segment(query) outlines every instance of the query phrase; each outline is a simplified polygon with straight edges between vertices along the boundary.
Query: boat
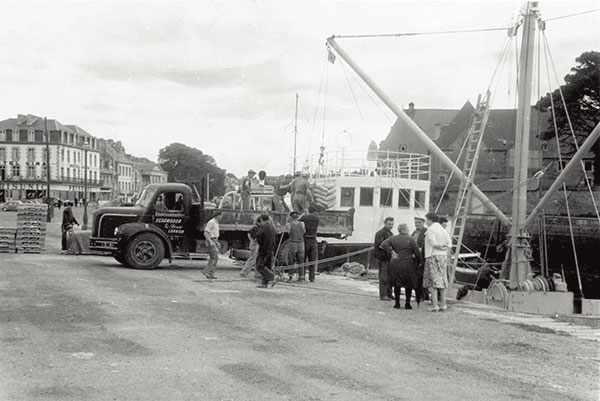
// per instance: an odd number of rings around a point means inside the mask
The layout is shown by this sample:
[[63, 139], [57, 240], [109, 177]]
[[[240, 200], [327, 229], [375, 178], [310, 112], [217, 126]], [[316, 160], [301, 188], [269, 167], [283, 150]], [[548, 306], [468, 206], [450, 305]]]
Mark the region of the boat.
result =
[[[475, 288], [467, 289], [469, 299], [514, 311], [547, 314], [573, 314], [574, 294], [567, 290], [563, 275], [555, 273], [550, 276], [542, 270], [540, 275], [535, 275], [531, 265], [531, 230], [545, 206], [556, 192], [561, 189], [570, 173], [580, 166], [581, 160], [600, 136], [600, 124], [596, 126], [569, 161], [530, 214], [527, 214], [527, 193], [529, 153], [530, 119], [535, 48], [535, 31], [546, 29], [537, 2], [528, 2], [522, 9], [518, 20], [508, 31], [509, 36], [515, 36], [522, 31], [518, 73], [518, 96], [514, 156], [514, 174], [512, 182], [512, 212], [509, 218], [472, 181], [471, 172], [476, 168], [478, 151], [486, 124], [485, 111], [489, 104], [489, 93], [484, 94], [478, 103], [477, 111], [472, 120], [469, 135], [474, 135], [469, 144], [472, 154], [462, 168], [457, 166], [375, 82], [338, 43], [339, 36], [332, 36], [326, 40], [331, 62], [340, 57], [393, 113], [414, 132], [415, 138], [423, 143], [434, 157], [460, 179], [461, 183], [452, 232], [454, 241], [453, 253], [459, 256], [452, 259], [455, 270], [461, 263], [462, 240], [471, 200], [475, 199], [489, 210], [501, 224], [509, 228], [508, 238], [503, 249], [504, 256], [498, 278], [491, 278], [488, 287], [479, 291]], [[344, 194], [351, 195], [352, 191], [343, 192], [342, 188], [361, 188], [361, 182], [372, 183], [380, 180], [393, 188], [397, 178], [385, 177], [384, 170], [379, 169], [381, 152], [376, 152], [377, 157], [372, 158], [366, 157], [367, 166], [356, 165], [346, 169], [346, 155], [341, 156], [341, 167], [327, 167], [323, 176], [316, 175], [316, 180], [323, 183], [332, 182], [335, 188], [339, 188], [340, 199], [333, 206], [338, 208], [343, 207]], [[357, 239], [361, 234], [365, 238], [374, 236], [375, 226], [381, 227], [382, 220], [377, 221], [368, 211], [363, 211], [365, 227], [370, 226], [370, 230], [359, 233], [360, 229], [356, 226], [357, 238], [352, 238], [352, 243], [360, 243]], [[403, 156], [386, 158], [384, 154], [381, 163], [404, 163]], [[405, 184], [413, 191], [422, 188], [418, 179]], [[477, 278], [479, 269], [473, 267], [471, 276]], [[477, 255], [479, 263], [485, 266], [487, 261]], [[319, 163], [333, 158], [321, 156]], [[593, 309], [598, 309], [599, 305], [587, 304]], [[415, 214], [415, 210], [409, 207], [407, 212]], [[427, 202], [422, 209], [424, 213], [427, 208]], [[469, 272], [462, 269], [458, 273]], [[340, 159], [334, 156], [336, 162]]]

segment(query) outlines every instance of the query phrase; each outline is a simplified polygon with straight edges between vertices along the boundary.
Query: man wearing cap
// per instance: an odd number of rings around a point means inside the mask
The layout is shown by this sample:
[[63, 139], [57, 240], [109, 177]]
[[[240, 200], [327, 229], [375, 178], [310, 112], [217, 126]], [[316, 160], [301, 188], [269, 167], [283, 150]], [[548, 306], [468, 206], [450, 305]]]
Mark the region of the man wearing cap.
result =
[[253, 178], [256, 174], [254, 170], [250, 169], [248, 172], [247, 176], [243, 177], [240, 182], [239, 192], [240, 192], [242, 203], [242, 209], [246, 210], [250, 209], [250, 196]]
[[424, 300], [429, 300], [429, 292], [424, 290], [422, 286], [422, 281], [423, 277], [425, 256], [424, 251], [425, 236], [427, 229], [424, 225], [425, 220], [426, 219], [418, 216], [414, 218], [415, 229], [412, 233], [411, 236], [416, 242], [419, 249], [420, 255], [419, 263], [417, 267], [419, 272], [420, 278], [420, 283], [419, 287], [415, 289], [417, 293], [419, 293]]
[[290, 270], [288, 271], [290, 275], [290, 280], [295, 270], [298, 274], [298, 282], [305, 283], [305, 269], [303, 265], [305, 256], [304, 235], [306, 231], [304, 222], [298, 220], [299, 216], [298, 212], [292, 211], [290, 214], [290, 221], [287, 225], [289, 234], [288, 257], [288, 263], [290, 266], [298, 264], [302, 265], [296, 269]]
[[259, 218], [260, 227], [256, 235], [256, 239], [259, 246], [256, 265], [256, 269], [262, 277], [262, 283], [257, 287], [262, 288], [268, 288], [268, 283], [276, 284], [274, 273], [270, 270], [273, 263], [273, 257], [276, 250], [276, 236], [275, 229], [271, 223], [269, 215], [264, 212]]
[[282, 176], [277, 179], [272, 197], [273, 209], [275, 212], [282, 213], [289, 212], [289, 208], [284, 199], [285, 195], [290, 191], [291, 187], [291, 182], [292, 176], [288, 175], [284, 177]]
[[387, 217], [384, 221], [384, 227], [376, 233], [373, 246], [374, 250], [374, 256], [378, 263], [379, 291], [380, 300], [385, 301], [394, 299], [392, 295], [392, 288], [389, 282], [388, 271], [389, 263], [391, 259], [391, 255], [384, 250], [380, 248], [381, 244], [387, 239], [393, 236], [392, 230], [394, 225], [394, 221], [393, 217]]

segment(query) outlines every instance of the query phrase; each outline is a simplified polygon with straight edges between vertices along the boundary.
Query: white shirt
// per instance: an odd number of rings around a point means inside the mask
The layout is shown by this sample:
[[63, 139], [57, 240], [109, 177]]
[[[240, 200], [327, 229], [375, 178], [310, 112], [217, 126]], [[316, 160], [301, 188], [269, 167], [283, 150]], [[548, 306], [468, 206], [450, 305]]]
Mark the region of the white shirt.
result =
[[219, 223], [213, 218], [207, 222], [207, 223], [204, 231], [206, 239], [218, 239], [219, 235]]
[[[446, 230], [437, 222], [427, 228], [425, 235], [425, 258], [432, 256], [439, 255], [447, 255], [448, 251], [451, 247], [452, 244], [450, 236]], [[448, 248], [442, 249], [435, 249], [434, 246], [445, 246]]]

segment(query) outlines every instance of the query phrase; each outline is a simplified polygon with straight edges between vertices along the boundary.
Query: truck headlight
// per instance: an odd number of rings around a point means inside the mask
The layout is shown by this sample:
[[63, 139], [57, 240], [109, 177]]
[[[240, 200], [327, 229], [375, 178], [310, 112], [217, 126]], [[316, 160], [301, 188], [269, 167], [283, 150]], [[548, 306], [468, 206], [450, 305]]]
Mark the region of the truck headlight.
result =
[[119, 232], [119, 227], [116, 227], [114, 230], [114, 235], [115, 237], [118, 236]]

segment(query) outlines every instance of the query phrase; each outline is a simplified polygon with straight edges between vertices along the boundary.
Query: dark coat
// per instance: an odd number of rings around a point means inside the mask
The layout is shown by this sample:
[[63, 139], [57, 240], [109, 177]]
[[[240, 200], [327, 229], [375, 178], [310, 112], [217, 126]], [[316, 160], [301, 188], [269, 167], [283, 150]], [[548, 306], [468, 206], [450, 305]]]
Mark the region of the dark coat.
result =
[[71, 207], [68, 207], [63, 210], [62, 228], [68, 229], [67, 227], [71, 226], [71, 228], [74, 224], [79, 225], [78, 221], [75, 218], [72, 211]]
[[273, 255], [276, 250], [276, 235], [275, 230], [272, 224], [267, 222], [261, 225], [256, 235], [256, 237], [259, 247], [258, 254], [264, 256], [269, 255]]
[[380, 246], [385, 240], [393, 236], [393, 234], [390, 230], [384, 227], [378, 231], [375, 236], [373, 247], [374, 247], [374, 256], [376, 260], [383, 261], [389, 261], [391, 258], [391, 254], [381, 249]]
[[415, 289], [419, 288], [420, 275], [417, 267], [420, 262], [420, 252], [416, 242], [411, 236], [404, 234], [400, 234], [390, 237], [381, 244], [380, 248], [387, 253], [391, 254], [392, 250], [398, 255], [391, 260], [388, 269], [388, 277], [392, 286], [408, 287]]

